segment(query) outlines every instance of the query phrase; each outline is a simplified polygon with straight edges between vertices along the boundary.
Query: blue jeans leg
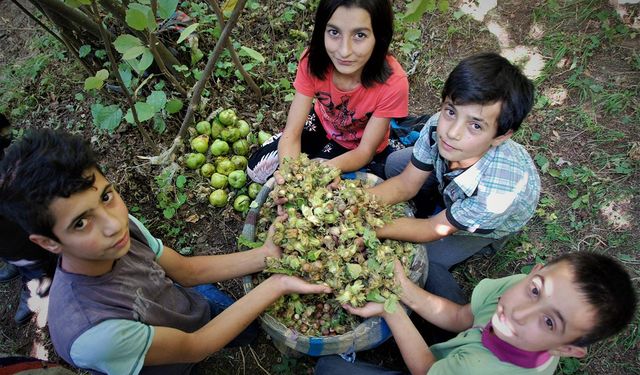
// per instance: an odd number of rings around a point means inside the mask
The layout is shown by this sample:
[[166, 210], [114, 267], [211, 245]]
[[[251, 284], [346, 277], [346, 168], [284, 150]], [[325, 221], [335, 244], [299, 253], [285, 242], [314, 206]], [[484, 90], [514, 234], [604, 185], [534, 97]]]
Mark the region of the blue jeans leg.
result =
[[391, 370], [365, 362], [357, 361], [353, 363], [348, 362], [336, 355], [326, 356], [319, 358], [314, 371], [314, 375], [335, 375], [339, 374], [360, 375], [399, 375], [403, 374], [402, 372]]
[[[220, 290], [212, 284], [203, 284], [193, 287], [193, 289], [205, 298], [209, 304], [211, 312], [211, 320], [235, 302], [230, 296]], [[258, 321], [254, 321], [243, 331], [230, 342], [225, 347], [236, 347], [250, 344], [257, 336], [259, 329]]]

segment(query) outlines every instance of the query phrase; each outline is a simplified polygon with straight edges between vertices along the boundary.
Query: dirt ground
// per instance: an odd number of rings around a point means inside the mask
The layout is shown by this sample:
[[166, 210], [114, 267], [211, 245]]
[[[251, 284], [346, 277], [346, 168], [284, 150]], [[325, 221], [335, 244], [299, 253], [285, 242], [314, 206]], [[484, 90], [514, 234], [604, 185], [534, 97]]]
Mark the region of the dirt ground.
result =
[[[92, 143], [103, 161], [107, 176], [114, 181], [128, 206], [136, 209], [135, 215], [145, 219], [145, 225], [168, 245], [177, 249], [191, 247], [196, 254], [228, 253], [237, 249], [236, 240], [242, 228], [243, 218], [230, 208], [220, 210], [210, 207], [197, 196], [192, 196], [173, 221], [166, 221], [156, 206], [154, 178], [160, 171], [137, 156], [149, 155], [135, 129], [127, 128], [110, 135], [93, 131], [89, 107], [95, 99], [87, 94], [86, 103], [79, 104], [74, 95], [82, 90], [84, 74], [80, 69], [62, 75], [59, 64], [51, 64], [39, 73], [39, 77], [57, 77], [54, 82], [36, 78], [20, 89], [30, 93], [31, 110], [17, 118], [15, 126], [21, 129], [46, 126], [66, 126], [84, 134]], [[410, 113], [415, 114], [429, 113], [437, 110], [440, 100], [439, 91], [447, 74], [461, 57], [487, 50], [526, 57], [523, 62], [532, 62], [538, 54], [547, 62], [558, 54], [554, 50], [520, 48], [535, 40], [536, 10], [544, 5], [544, 0], [526, 1], [502, 1], [479, 21], [468, 17], [453, 21], [451, 16], [425, 14], [421, 24], [422, 34], [414, 67], [407, 56], [400, 56], [405, 69], [416, 68], [410, 79]], [[637, 96], [632, 97], [632, 105], [623, 112], [632, 119], [631, 125], [619, 119], [607, 122], [610, 132], [617, 131], [625, 135], [625, 143], [593, 142], [593, 133], [582, 130], [580, 125], [569, 121], [565, 112], [574, 107], [582, 107], [597, 120], [603, 121], [603, 111], [585, 105], [577, 88], [567, 88], [565, 82], [571, 71], [571, 61], [559, 60], [557, 69], [544, 73], [531, 64], [532, 77], [546, 74], [544, 84], [537, 90], [558, 103], [532, 113], [526, 123], [535, 125], [526, 128], [519, 139], [532, 154], [543, 153], [576, 164], [592, 164], [593, 155], [602, 147], [621, 153], [627, 152], [630, 144], [639, 142], [635, 111], [638, 106]], [[526, 233], [528, 240], [514, 245], [518, 259], [477, 259], [458, 275], [468, 290], [472, 287], [471, 281], [490, 276], [495, 277], [514, 272], [541, 256], [541, 252], [527, 251], [522, 247], [545, 248], [547, 256], [582, 248], [601, 250], [609, 245], [604, 238], [614, 230], [611, 225], [597, 224], [572, 229], [571, 241], [558, 246], [549, 241], [549, 223], [542, 214], [533, 219]], [[311, 374], [315, 359], [308, 357], [285, 357], [279, 352], [264, 333], [249, 347], [222, 350], [199, 365], [202, 374]], [[39, 328], [36, 320], [22, 327], [15, 327], [13, 316], [18, 302], [19, 280], [0, 285], [0, 352], [39, 356], [55, 361], [59, 360], [47, 339], [46, 328]], [[587, 68], [589, 77], [602, 84], [615, 81], [618, 85], [637, 89], [640, 73], [636, 68], [628, 68], [640, 54], [639, 37], [635, 36], [594, 50]], [[32, 57], [32, 39], [44, 32], [8, 0], [0, 0], [0, 65], [18, 65]], [[288, 104], [268, 91], [260, 102], [253, 95], [224, 91], [225, 82], [219, 83], [218, 90], [210, 98], [210, 108], [236, 107], [241, 118], [254, 122], [257, 112], [266, 114], [259, 128], [275, 132], [283, 126]], [[580, 371], [593, 374], [614, 374], [635, 373], [625, 363], [638, 363], [640, 352], [636, 338], [627, 350], [607, 353], [596, 347], [596, 354]], [[613, 202], [618, 212], [632, 219], [623, 229], [630, 234], [623, 245], [612, 248], [613, 254], [623, 254], [638, 262], [638, 224], [640, 205], [639, 196], [631, 193]], [[399, 370], [403, 367], [396, 345], [390, 340], [378, 348], [358, 354], [358, 358]], [[557, 200], [557, 211], [573, 215], [592, 215], [581, 211], [562, 210], [572, 203], [556, 178], [543, 174], [543, 196]], [[168, 121], [165, 134], [152, 133], [154, 143], [167, 148], [179, 128], [179, 121]], [[237, 38], [250, 45], [251, 34], [246, 30], [265, 31], [275, 26], [258, 23], [238, 26]], [[637, 192], [638, 167], [624, 179], [611, 179], [629, 191]], [[242, 296], [241, 280], [232, 280], [221, 285], [224, 290], [236, 297]], [[574, 27], [576, 35], [598, 26], [587, 22], [561, 24], [556, 27]], [[544, 144], [529, 141], [533, 131], [545, 140]], [[629, 22], [638, 14], [638, 6], [631, 6]], [[611, 6], [603, 2], [595, 8], [610, 11]], [[199, 220], [184, 225], [184, 221], [195, 214]], [[274, 9], [285, 6], [278, 2], [266, 1]], [[454, 6], [473, 5], [471, 1], [463, 1]], [[177, 233], [169, 230], [183, 222]], [[556, 30], [546, 25], [548, 34]]]

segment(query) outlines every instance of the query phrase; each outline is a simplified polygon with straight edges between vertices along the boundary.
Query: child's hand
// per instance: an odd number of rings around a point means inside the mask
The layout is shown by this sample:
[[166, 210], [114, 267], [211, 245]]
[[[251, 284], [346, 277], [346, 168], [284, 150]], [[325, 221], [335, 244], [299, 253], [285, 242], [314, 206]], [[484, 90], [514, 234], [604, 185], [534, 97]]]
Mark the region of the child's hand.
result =
[[331, 293], [331, 288], [326, 285], [320, 284], [312, 284], [300, 278], [293, 276], [289, 276], [281, 274], [277, 274], [269, 277], [280, 283], [283, 288], [283, 293], [286, 294], [298, 293], [299, 294], [316, 294], [325, 293], [323, 294]]
[[348, 304], [342, 305], [345, 310], [350, 313], [361, 317], [366, 318], [377, 316], [382, 316], [384, 313], [384, 304], [380, 303], [372, 302], [368, 302], [365, 306], [361, 307], [354, 307]]
[[263, 246], [266, 249], [268, 257], [280, 258], [282, 254], [282, 251], [280, 247], [276, 245], [273, 241], [273, 236], [275, 232], [275, 223], [283, 221], [287, 219], [287, 215], [283, 214], [276, 217], [276, 218], [270, 227], [267, 236], [267, 238]]
[[395, 281], [398, 286], [400, 286], [401, 290], [400, 294], [402, 294], [409, 283], [413, 282], [406, 276], [403, 265], [401, 263], [398, 259], [395, 259], [394, 264], [394, 275]]
[[286, 182], [285, 181], [278, 168], [273, 174], [273, 176], [277, 185], [282, 185]]

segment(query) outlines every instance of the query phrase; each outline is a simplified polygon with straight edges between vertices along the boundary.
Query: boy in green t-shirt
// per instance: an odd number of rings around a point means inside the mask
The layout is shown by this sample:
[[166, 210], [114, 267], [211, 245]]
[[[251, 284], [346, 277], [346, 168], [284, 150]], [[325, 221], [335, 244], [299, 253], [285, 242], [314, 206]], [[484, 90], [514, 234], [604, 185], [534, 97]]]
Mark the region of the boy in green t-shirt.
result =
[[[426, 320], [439, 327], [459, 333], [455, 338], [429, 347], [403, 309], [399, 308], [393, 313], [385, 312], [382, 304], [370, 303], [361, 308], [344, 305], [349, 312], [363, 317], [382, 316], [389, 326], [407, 367], [412, 374], [548, 374], [553, 375], [561, 356], [581, 358], [586, 355], [588, 345], [611, 336], [624, 328], [632, 320], [637, 302], [629, 275], [620, 264], [607, 256], [586, 252], [564, 254], [545, 266], [536, 265], [528, 275], [516, 275], [495, 280], [485, 279], [474, 289], [470, 304], [462, 306], [428, 292], [411, 282], [404, 274], [400, 265], [396, 263], [396, 279], [402, 288], [401, 301]], [[345, 362], [337, 357], [323, 357], [318, 363], [315, 374], [348, 373], [352, 375], [397, 373], [367, 364]]]

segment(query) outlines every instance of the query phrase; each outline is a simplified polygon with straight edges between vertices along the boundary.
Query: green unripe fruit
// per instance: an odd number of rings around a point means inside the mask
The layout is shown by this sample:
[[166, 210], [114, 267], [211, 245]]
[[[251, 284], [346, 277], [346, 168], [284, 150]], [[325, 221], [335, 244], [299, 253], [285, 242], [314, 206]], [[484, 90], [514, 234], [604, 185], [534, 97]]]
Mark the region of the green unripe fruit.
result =
[[262, 188], [262, 185], [258, 183], [254, 182], [253, 182], [249, 185], [248, 190], [248, 194], [251, 199], [255, 199], [258, 194]]
[[258, 134], [258, 144], [261, 145], [270, 138], [273, 136], [269, 133], [261, 130]]
[[231, 159], [231, 160], [234, 165], [236, 170], [245, 170], [248, 164], [248, 159], [244, 156], [238, 155], [234, 155]]
[[208, 136], [203, 134], [196, 137], [191, 140], [191, 148], [195, 151], [199, 153], [204, 153], [206, 152], [208, 147], [209, 138]]
[[232, 146], [233, 150], [236, 155], [247, 155], [249, 151], [249, 144], [246, 139], [241, 139], [236, 141], [235, 141]]
[[222, 132], [223, 127], [217, 119], [215, 119], [211, 125], [210, 131], [213, 138], [218, 138], [220, 135], [221, 130]]
[[228, 127], [230, 128], [223, 128], [220, 133], [220, 138], [230, 143], [232, 143], [240, 139], [240, 132], [237, 128], [233, 127]]
[[211, 124], [207, 121], [201, 121], [196, 124], [196, 130], [198, 133], [199, 134], [206, 135], [210, 135], [211, 133]]
[[244, 120], [238, 120], [236, 124], [238, 129], [240, 133], [240, 136], [244, 138], [245, 137], [249, 134], [251, 129], [249, 124]]
[[226, 126], [230, 126], [234, 125], [237, 119], [236, 112], [232, 109], [225, 109], [219, 113], [218, 118], [221, 123]]
[[215, 172], [216, 168], [213, 164], [209, 163], [206, 163], [202, 165], [200, 169], [201, 175], [208, 178], [209, 177]]
[[228, 175], [235, 170], [235, 168], [232, 162], [227, 158], [222, 158], [224, 159], [219, 160], [216, 165], [216, 171], [221, 174], [229, 176]]
[[219, 156], [228, 154], [230, 148], [228, 143], [222, 140], [218, 139], [217, 139], [211, 144], [210, 149], [211, 154], [215, 156]]
[[188, 168], [193, 170], [198, 169], [201, 165], [205, 163], [206, 159], [205, 155], [200, 153], [191, 153], [186, 155], [186, 159], [185, 163]]
[[251, 199], [246, 195], [238, 195], [235, 199], [233, 205], [233, 206], [236, 211], [244, 213], [248, 211], [250, 207]]
[[224, 207], [226, 204], [228, 199], [228, 195], [226, 191], [221, 189], [217, 189], [210, 194], [209, 199], [210, 204], [214, 206], [215, 207]]
[[232, 187], [238, 189], [242, 188], [246, 183], [247, 179], [246, 173], [242, 170], [235, 170], [231, 172], [230, 172], [228, 176], [229, 184]]
[[228, 178], [224, 175], [216, 172], [211, 175], [210, 184], [213, 187], [217, 189], [221, 189], [226, 187], [228, 182]]

